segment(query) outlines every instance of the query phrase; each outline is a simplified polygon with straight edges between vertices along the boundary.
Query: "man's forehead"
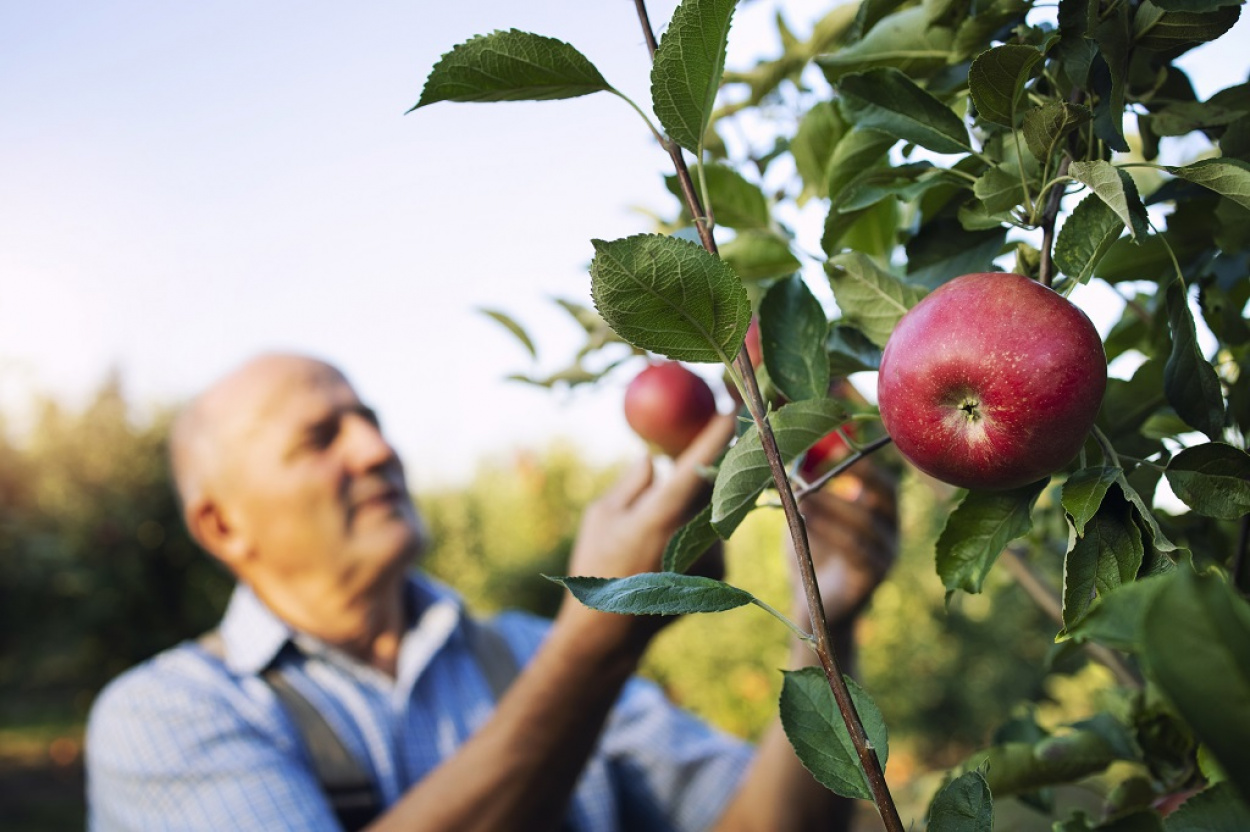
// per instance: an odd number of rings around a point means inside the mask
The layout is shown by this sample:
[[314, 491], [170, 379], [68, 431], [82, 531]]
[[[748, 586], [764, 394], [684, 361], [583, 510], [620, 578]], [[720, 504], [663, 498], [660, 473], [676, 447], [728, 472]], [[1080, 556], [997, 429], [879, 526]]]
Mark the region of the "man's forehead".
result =
[[215, 409], [237, 427], [250, 433], [266, 425], [277, 426], [292, 419], [314, 416], [310, 411], [330, 408], [344, 401], [356, 401], [355, 392], [339, 370], [319, 360], [297, 356], [264, 356], [246, 365], [211, 391]]

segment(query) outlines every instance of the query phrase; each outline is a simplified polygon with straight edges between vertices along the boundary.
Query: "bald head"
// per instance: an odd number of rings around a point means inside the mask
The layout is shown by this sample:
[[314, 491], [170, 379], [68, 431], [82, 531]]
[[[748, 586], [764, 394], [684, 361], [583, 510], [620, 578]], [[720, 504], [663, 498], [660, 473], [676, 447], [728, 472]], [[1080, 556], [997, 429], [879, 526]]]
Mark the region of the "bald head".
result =
[[324, 361], [298, 354], [270, 353], [253, 358], [216, 382], [183, 409], [173, 424], [170, 437], [170, 454], [175, 484], [182, 506], [187, 507], [215, 493], [240, 474], [239, 450], [247, 446], [247, 438], [294, 389], [321, 381], [345, 382], [341, 372]]

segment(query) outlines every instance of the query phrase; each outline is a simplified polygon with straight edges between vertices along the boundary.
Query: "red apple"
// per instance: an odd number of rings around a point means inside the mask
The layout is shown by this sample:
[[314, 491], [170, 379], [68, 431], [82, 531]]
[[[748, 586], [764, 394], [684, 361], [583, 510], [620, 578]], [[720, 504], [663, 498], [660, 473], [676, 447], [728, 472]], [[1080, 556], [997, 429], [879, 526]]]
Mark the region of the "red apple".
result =
[[745, 347], [747, 351], [752, 367], [758, 368], [762, 362], [762, 354], [759, 317], [752, 317], [744, 337]]
[[1001, 273], [978, 273], [961, 276], [935, 290], [904, 315], [887, 342], [880, 365], [877, 396], [884, 425], [901, 453], [919, 469], [949, 484], [981, 490], [1009, 489], [1039, 480], [1062, 468], [1077, 455], [1097, 415], [1106, 386], [1106, 358], [1098, 333], [1083, 312], [1056, 292], [1024, 276]]
[[[800, 465], [799, 470], [804, 479], [810, 481], [821, 475], [843, 459], [848, 455], [850, 448], [840, 434], [835, 430], [827, 434], [815, 443], [806, 453]], [[847, 433], [851, 435], [851, 427], [843, 428]]]
[[650, 365], [639, 373], [627, 387], [624, 402], [626, 420], [634, 431], [650, 445], [671, 456], [676, 456], [688, 446], [716, 413], [715, 395], [704, 379], [677, 362], [661, 362]]

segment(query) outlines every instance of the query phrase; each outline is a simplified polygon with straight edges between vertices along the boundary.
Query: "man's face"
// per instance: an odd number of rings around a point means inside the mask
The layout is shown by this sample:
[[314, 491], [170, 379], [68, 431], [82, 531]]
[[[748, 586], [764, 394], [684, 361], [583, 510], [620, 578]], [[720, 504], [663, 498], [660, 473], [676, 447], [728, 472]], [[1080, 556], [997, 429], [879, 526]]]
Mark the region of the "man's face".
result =
[[228, 445], [219, 499], [248, 542], [260, 573], [290, 580], [327, 579], [345, 589], [367, 584], [380, 572], [396, 567], [419, 550], [423, 531], [407, 490], [402, 464], [380, 431], [375, 414], [362, 403], [347, 381], [334, 368], [305, 358], [274, 362], [253, 376], [239, 398], [252, 406], [240, 407]]

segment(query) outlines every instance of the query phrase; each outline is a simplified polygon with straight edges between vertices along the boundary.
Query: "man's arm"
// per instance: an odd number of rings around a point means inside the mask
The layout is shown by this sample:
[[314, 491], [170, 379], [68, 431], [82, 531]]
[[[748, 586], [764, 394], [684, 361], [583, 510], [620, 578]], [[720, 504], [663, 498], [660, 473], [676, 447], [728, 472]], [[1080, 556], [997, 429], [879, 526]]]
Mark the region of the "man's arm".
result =
[[[534, 830], [555, 828], [563, 818], [576, 781], [589, 758], [611, 708], [664, 619], [615, 615], [592, 611], [567, 595], [546, 641], [509, 690], [486, 725], [452, 756], [410, 789], [370, 830]], [[653, 482], [650, 462], [640, 463], [615, 488], [586, 511], [570, 566], [570, 574], [619, 577], [657, 569], [668, 538], [690, 514], [707, 487], [699, 471], [714, 460], [733, 432], [732, 417], [719, 417], [676, 462], [672, 473], [661, 482]]]

